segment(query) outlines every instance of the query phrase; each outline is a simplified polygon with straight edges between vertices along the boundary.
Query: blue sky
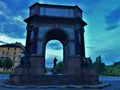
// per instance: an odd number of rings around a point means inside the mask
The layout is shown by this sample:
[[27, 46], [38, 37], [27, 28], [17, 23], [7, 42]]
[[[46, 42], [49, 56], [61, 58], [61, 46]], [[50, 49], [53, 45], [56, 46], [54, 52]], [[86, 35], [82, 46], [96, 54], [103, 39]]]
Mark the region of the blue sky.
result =
[[[28, 17], [29, 9], [28, 7], [34, 3], [37, 2], [51, 4], [73, 5], [78, 5], [83, 11], [83, 17], [84, 21], [86, 21], [88, 25], [86, 26], [85, 27], [85, 45], [86, 55], [87, 57], [91, 57], [93, 60], [94, 61], [97, 56], [100, 55], [102, 56], [102, 60], [107, 64], [111, 64], [116, 61], [120, 61], [120, 0], [68, 0], [70, 1], [66, 0], [0, 0], [0, 44], [8, 43], [20, 42], [24, 44], [22, 45], [25, 45], [26, 29], [26, 25], [23, 21], [24, 19]], [[48, 44], [49, 49], [47, 50], [53, 50], [53, 52], [59, 50], [59, 51], [63, 49], [59, 48], [59, 49], [54, 48], [50, 48], [50, 47]], [[53, 46], [55, 46], [57, 42], [55, 43], [53, 40]]]

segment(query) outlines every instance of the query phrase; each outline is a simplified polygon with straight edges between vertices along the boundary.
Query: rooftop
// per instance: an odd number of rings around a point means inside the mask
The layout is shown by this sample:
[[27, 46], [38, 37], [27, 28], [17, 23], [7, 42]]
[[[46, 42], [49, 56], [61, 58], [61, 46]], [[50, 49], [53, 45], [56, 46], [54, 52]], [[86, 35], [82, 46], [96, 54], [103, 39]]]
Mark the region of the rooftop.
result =
[[30, 8], [34, 7], [35, 5], [44, 6], [50, 7], [63, 8], [76, 8], [74, 7], [78, 8], [82, 13], [82, 9], [80, 9], [80, 7], [76, 5], [74, 6], [65, 5], [61, 5], [49, 4], [42, 4], [38, 2], [36, 2], [36, 3], [30, 6]]
[[24, 49], [24, 47], [21, 43], [15, 42], [17, 43], [8, 44], [0, 45], [0, 47], [11, 47]]

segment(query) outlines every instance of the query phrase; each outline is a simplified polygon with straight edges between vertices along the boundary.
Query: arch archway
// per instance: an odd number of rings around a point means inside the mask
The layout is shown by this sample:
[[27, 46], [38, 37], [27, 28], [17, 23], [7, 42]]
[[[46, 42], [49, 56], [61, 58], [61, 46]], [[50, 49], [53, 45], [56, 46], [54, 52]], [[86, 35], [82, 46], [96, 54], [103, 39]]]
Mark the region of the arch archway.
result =
[[[45, 53], [47, 43], [52, 40], [56, 40], [60, 41], [63, 46], [63, 61], [62, 59], [63, 63], [63, 74], [65, 70], [66, 62], [65, 63], [67, 55], [66, 53], [68, 53], [69, 49], [67, 45], [69, 41], [69, 38], [67, 34], [64, 30], [60, 29], [51, 29], [49, 30], [45, 33], [43, 45], [43, 53], [45, 56], [46, 52]], [[67, 47], [67, 48], [66, 49], [66, 47]], [[45, 60], [45, 62], [46, 62], [46, 61]]]
[[[63, 46], [61, 42], [57, 40], [52, 40], [48, 41], [48, 43], [46, 44], [45, 55], [45, 68], [46, 70], [45, 71], [46, 75], [51, 75], [52, 73], [53, 67], [54, 69], [54, 65], [53, 61], [56, 56], [57, 60], [57, 63], [63, 62]], [[60, 72], [61, 73], [63, 72], [59, 71], [58, 70], [58, 74]], [[64, 69], [63, 68], [62, 66], [60, 70]]]

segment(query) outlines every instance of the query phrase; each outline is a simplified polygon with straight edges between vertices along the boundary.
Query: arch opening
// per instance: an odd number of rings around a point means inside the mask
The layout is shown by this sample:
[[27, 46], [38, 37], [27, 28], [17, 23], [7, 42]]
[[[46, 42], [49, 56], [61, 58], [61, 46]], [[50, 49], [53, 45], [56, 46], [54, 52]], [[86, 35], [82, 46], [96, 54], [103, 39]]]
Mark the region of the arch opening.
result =
[[[63, 62], [62, 65], [62, 75], [64, 73], [65, 61], [66, 53], [65, 55], [66, 49], [65, 48], [69, 41], [68, 35], [67, 34], [64, 30], [60, 29], [58, 29], [54, 28], [56, 29], [51, 29], [46, 32], [44, 36], [44, 40], [43, 51], [45, 56], [45, 68], [47, 64], [46, 63], [47, 63], [46, 60], [47, 56], [46, 55], [46, 51], [47, 47], [46, 49], [48, 43], [50, 43], [48, 42], [52, 40], [56, 40], [60, 43], [59, 44], [61, 44], [62, 48], [62, 57], [61, 57]], [[50, 62], [54, 63], [53, 62], [54, 57], [56, 56], [55, 54], [53, 58], [51, 58], [52, 61]], [[59, 59], [61, 58], [57, 57], [55, 58]], [[59, 45], [57, 46], [55, 46], [59, 48], [59, 46]], [[57, 64], [59, 61], [58, 59], [58, 61]], [[46, 69], [45, 72], [46, 74]], [[60, 52], [59, 50], [58, 52]], [[54, 65], [50, 65], [52, 66]]]
[[45, 50], [45, 74], [48, 75], [52, 75], [52, 73], [54, 66], [54, 59], [56, 56], [57, 62], [56, 61], [57, 66], [56, 64], [57, 70], [58, 73], [62, 73], [63, 68], [64, 67], [59, 65], [60, 62], [60, 64], [63, 63], [63, 56], [64, 58], [63, 54], [64, 56], [63, 51], [64, 53], [63, 49], [63, 45], [59, 40], [53, 39], [55, 40], [51, 40], [47, 42]]

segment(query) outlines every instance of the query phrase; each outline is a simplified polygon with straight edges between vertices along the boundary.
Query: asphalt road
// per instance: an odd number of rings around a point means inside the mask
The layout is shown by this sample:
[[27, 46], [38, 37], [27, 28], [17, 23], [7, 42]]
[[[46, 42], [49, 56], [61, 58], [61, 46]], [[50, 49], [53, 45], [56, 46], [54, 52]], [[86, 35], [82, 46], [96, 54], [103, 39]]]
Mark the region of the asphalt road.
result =
[[104, 82], [110, 83], [111, 85], [111, 86], [101, 89], [103, 90], [120, 90], [120, 75], [119, 77], [105, 76], [100, 76], [99, 79]]
[[[9, 75], [1, 74], [0, 75], [0, 90], [99, 90], [99, 89], [85, 89], [81, 88], [83, 89], [77, 88], [19, 88], [13, 87], [15, 88], [9, 88], [2, 86], [3, 82], [4, 82], [8, 79]], [[120, 77], [116, 77], [104, 76], [100, 76], [100, 81], [106, 82], [111, 84], [111, 86], [106, 87], [102, 89], [100, 89], [101, 90], [120, 90]]]

